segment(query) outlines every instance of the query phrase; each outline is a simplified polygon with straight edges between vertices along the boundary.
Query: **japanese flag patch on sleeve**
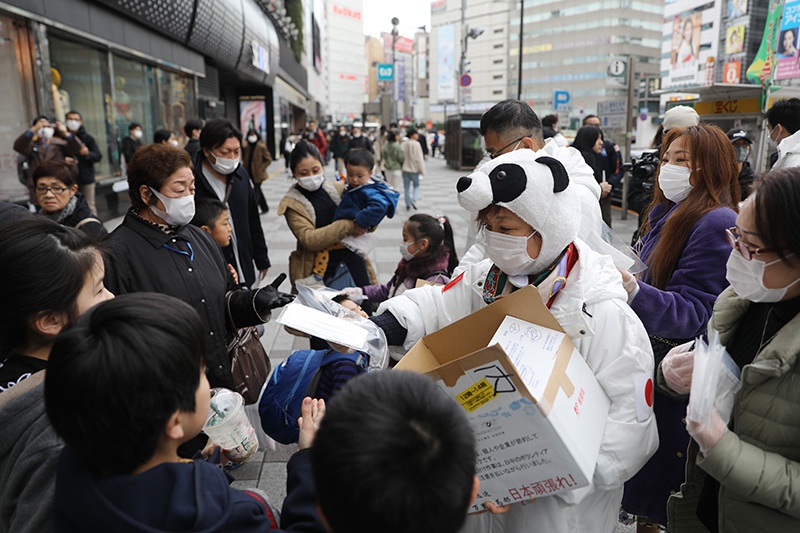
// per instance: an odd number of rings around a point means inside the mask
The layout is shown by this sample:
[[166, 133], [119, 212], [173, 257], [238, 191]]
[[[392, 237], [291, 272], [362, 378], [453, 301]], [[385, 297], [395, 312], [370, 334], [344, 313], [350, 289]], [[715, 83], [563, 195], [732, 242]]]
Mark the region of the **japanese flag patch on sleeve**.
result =
[[652, 416], [653, 412], [654, 390], [654, 381], [652, 372], [648, 372], [634, 376], [637, 414], [637, 420], [640, 422], [645, 422]]

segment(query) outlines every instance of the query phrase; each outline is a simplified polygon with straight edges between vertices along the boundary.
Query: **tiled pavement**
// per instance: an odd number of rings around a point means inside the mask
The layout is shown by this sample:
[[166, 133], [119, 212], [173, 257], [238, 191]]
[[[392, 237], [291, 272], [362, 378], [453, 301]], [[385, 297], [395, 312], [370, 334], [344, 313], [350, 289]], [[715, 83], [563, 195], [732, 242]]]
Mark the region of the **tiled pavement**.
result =
[[[461, 255], [465, 250], [471, 221], [468, 213], [459, 207], [456, 197], [455, 184], [459, 177], [469, 172], [448, 169], [444, 160], [427, 158], [426, 163], [426, 173], [420, 185], [420, 194], [416, 212], [434, 215], [441, 214], [448, 216], [454, 229], [456, 247]], [[269, 167], [270, 179], [261, 186], [271, 210], [261, 217], [263, 230], [268, 244], [272, 266], [268, 277], [270, 281], [281, 272], [288, 272], [288, 258], [291, 251], [295, 249], [296, 241], [283, 218], [276, 215], [279, 202], [293, 182], [280, 159]], [[233, 472], [236, 487], [257, 487], [267, 492], [272, 502], [279, 506], [285, 496], [286, 471], [285, 464], [296, 447], [277, 444], [274, 449], [259, 450], [249, 461]], [[370, 256], [381, 282], [386, 282], [391, 276], [400, 258], [398, 246], [402, 239], [401, 232], [404, 221], [416, 211], [406, 211], [402, 192], [395, 218], [384, 220], [375, 233], [375, 248]], [[274, 367], [295, 350], [308, 348], [308, 341], [291, 335], [273, 321], [268, 323], [262, 340], [269, 354]], [[629, 241], [636, 224], [636, 215], [630, 215], [625, 222], [620, 219], [621, 211], [613, 210], [614, 228], [624, 241]], [[110, 231], [122, 221], [120, 217], [105, 224]], [[620, 526], [619, 532], [633, 532], [633, 527]], [[334, 175], [332, 162], [325, 171], [329, 177]], [[281, 288], [288, 291], [288, 280]]]

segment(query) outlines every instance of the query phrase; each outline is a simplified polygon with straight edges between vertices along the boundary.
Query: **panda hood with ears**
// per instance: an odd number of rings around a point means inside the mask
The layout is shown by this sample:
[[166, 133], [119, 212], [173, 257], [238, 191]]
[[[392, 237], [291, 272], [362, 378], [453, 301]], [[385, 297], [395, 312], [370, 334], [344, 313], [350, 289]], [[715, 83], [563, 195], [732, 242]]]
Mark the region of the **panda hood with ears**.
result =
[[507, 208], [531, 226], [541, 235], [542, 244], [539, 254], [532, 265], [529, 274], [542, 272], [558, 258], [567, 246], [577, 238], [581, 220], [581, 203], [575, 185], [571, 185], [565, 167], [556, 159], [531, 150], [520, 150], [504, 154], [487, 163], [468, 176], [460, 178], [457, 184], [458, 200], [461, 207], [471, 212], [476, 213], [492, 204]]

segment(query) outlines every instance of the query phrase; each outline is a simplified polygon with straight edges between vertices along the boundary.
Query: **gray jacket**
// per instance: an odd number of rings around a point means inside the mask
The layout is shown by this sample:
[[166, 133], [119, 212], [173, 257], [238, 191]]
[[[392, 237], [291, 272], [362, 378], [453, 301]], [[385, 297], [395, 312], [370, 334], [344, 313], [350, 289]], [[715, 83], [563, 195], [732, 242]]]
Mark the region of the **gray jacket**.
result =
[[45, 413], [44, 382], [45, 371], [41, 371], [0, 394], [0, 484], [0, 532], [29, 533], [49, 532], [53, 530], [51, 513], [56, 479], [56, 466], [64, 443], [55, 433]]

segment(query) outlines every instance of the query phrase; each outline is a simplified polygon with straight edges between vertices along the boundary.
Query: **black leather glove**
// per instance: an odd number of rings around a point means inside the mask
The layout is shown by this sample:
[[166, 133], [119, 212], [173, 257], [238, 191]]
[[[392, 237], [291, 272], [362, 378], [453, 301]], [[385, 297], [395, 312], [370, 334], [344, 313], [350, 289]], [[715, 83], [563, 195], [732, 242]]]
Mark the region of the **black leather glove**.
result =
[[278, 291], [277, 287], [287, 278], [286, 274], [282, 273], [269, 285], [257, 290], [253, 302], [253, 306], [258, 315], [265, 321], [268, 320], [271, 310], [282, 307], [290, 303], [295, 299], [294, 295], [285, 293]]

